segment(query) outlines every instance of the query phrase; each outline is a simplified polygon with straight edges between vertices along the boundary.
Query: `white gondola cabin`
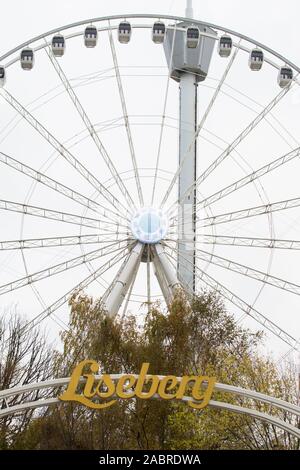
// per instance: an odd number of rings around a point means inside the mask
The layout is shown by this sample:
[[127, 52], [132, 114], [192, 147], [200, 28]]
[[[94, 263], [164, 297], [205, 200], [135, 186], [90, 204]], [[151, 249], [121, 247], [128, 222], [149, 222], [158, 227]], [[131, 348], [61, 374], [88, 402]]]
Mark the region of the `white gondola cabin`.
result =
[[162, 22], [155, 22], [152, 29], [152, 39], [155, 44], [161, 44], [164, 42], [166, 33], [166, 27], [164, 23]]
[[55, 35], [52, 39], [52, 51], [54, 56], [56, 57], [60, 57], [64, 55], [65, 51], [65, 40], [64, 36], [60, 35]]
[[284, 88], [288, 86], [292, 82], [293, 78], [293, 71], [290, 67], [286, 66], [282, 67], [281, 67], [278, 74], [278, 83], [281, 88]]
[[220, 37], [218, 47], [218, 52], [221, 57], [229, 57], [231, 53], [233, 44], [232, 39], [229, 35], [224, 35]]
[[124, 21], [120, 23], [118, 29], [118, 39], [120, 43], [127, 43], [130, 41], [132, 30], [130, 22]]
[[84, 43], [87, 48], [92, 48], [96, 46], [97, 45], [98, 33], [97, 28], [94, 26], [87, 26], [84, 33]]
[[6, 72], [4, 67], [0, 66], [0, 87], [3, 87], [5, 85], [6, 79]]
[[259, 71], [262, 67], [264, 60], [264, 54], [262, 50], [257, 48], [251, 50], [249, 57], [249, 66], [251, 70], [255, 71]]
[[200, 40], [200, 31], [198, 27], [193, 27], [188, 27], [186, 31], [186, 44], [187, 48], [197, 48]]
[[30, 70], [33, 68], [34, 62], [34, 53], [32, 49], [30, 48], [26, 48], [21, 51], [20, 59], [21, 67], [25, 70]]

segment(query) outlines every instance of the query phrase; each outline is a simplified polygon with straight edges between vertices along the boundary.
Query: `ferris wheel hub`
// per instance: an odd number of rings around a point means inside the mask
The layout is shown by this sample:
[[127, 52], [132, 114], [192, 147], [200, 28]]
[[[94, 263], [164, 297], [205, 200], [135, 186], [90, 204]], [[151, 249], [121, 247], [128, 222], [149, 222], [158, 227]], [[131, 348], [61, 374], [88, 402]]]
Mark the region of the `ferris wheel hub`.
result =
[[151, 207], [143, 207], [135, 213], [131, 222], [131, 228], [134, 238], [142, 243], [147, 244], [154, 244], [159, 242], [166, 236], [169, 226], [167, 217], [162, 210]]

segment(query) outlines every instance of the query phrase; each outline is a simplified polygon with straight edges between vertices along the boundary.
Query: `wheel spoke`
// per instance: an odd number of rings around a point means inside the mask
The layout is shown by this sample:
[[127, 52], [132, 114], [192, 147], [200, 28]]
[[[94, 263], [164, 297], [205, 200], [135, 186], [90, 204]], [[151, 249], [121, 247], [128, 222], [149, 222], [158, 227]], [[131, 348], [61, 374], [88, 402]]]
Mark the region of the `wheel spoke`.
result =
[[[198, 274], [197, 279], [202, 281], [209, 287], [236, 306], [248, 316], [252, 318], [269, 331], [283, 341], [296, 350], [298, 350], [298, 341], [292, 336], [270, 320], [264, 315], [254, 308], [215, 279], [197, 266], [196, 265], [196, 270]], [[176, 259], [168, 254], [170, 256], [176, 261]]]
[[278, 168], [294, 159], [300, 155], [300, 147], [297, 147], [290, 152], [267, 164], [255, 171], [240, 179], [201, 201], [197, 205], [197, 210], [212, 204], [259, 178]]
[[223, 223], [231, 222], [242, 219], [267, 214], [300, 206], [300, 197], [292, 199], [268, 204], [254, 207], [232, 212], [231, 213], [219, 214], [215, 216], [196, 220], [200, 222], [202, 227], [220, 224]]
[[[81, 103], [78, 98], [73, 88], [57, 60], [51, 52], [49, 48], [45, 48], [46, 53], [53, 66], [59, 77], [63, 85], [74, 105], [86, 127], [99, 152], [116, 183], [125, 199], [131, 208], [136, 207], [120, 176], [111, 159], [92, 123]], [[122, 206], [124, 208], [123, 203]]]
[[98, 259], [109, 254], [112, 254], [121, 249], [125, 248], [127, 241], [124, 247], [124, 241], [119, 241], [110, 244], [99, 249], [99, 248], [88, 253], [74, 258], [69, 260], [47, 268], [40, 271], [16, 280], [10, 283], [0, 286], [0, 295], [2, 295], [15, 290], [44, 279], [68, 270], [79, 266], [91, 261]]
[[53, 314], [57, 310], [67, 302], [72, 294], [77, 291], [84, 289], [89, 286], [92, 282], [96, 280], [117, 263], [123, 259], [126, 253], [127, 248], [113, 257], [96, 270], [86, 278], [77, 285], [70, 290], [65, 294], [44, 310], [27, 323], [21, 333], [23, 333], [29, 329], [35, 328], [39, 324], [46, 318]]
[[255, 320], [261, 325], [283, 341], [296, 350], [298, 350], [298, 343], [297, 339], [292, 336], [269, 319], [264, 315], [254, 308], [215, 279], [203, 271], [201, 270], [200, 279], [205, 282], [205, 284], [212, 288], [219, 293], [246, 314]]
[[202, 250], [197, 250], [196, 258], [200, 260], [204, 261], [237, 273], [242, 275], [273, 286], [281, 289], [295, 294], [300, 296], [300, 285], [295, 284], [277, 277], [268, 274], [250, 267], [216, 255], [207, 252]]
[[[61, 247], [77, 245], [98, 244], [109, 244], [112, 240], [108, 238], [108, 233], [102, 234], [81, 235], [77, 236], [51, 237], [31, 239], [15, 240], [10, 240], [0, 241], [0, 251], [15, 250], [31, 249], [38, 248]], [[120, 239], [125, 242], [125, 236], [127, 236], [126, 232], [121, 233], [119, 232], [116, 234], [123, 237]], [[126, 240], [131, 241], [128, 237]]]
[[143, 207], [144, 203], [143, 194], [139, 174], [136, 156], [131, 131], [130, 124], [128, 116], [127, 107], [124, 93], [122, 81], [117, 58], [113, 36], [112, 34], [110, 22], [108, 22], [109, 26], [108, 32], [110, 45], [114, 66], [118, 87], [125, 125], [131, 157], [135, 178], [138, 194], [140, 206]]
[[[23, 214], [37, 217], [41, 217], [52, 220], [88, 227], [100, 229], [107, 232], [114, 233], [118, 231], [118, 227], [122, 227], [121, 224], [114, 223], [100, 220], [99, 219], [89, 218], [69, 213], [53, 210], [47, 209], [40, 207], [28, 205], [22, 203], [18, 203], [5, 200], [0, 200], [0, 209], [14, 212], [18, 212]], [[122, 226], [124, 227], [127, 228], [127, 226]]]
[[5, 89], [1, 88], [0, 92], [6, 101], [40, 134], [69, 164], [87, 181], [94, 187], [99, 194], [103, 197], [114, 207], [119, 211], [121, 206], [127, 214], [127, 208], [111, 193], [100, 182], [84, 165], [79, 162], [67, 148], [62, 144], [28, 111]]
[[[292, 84], [279, 92], [276, 96], [256, 117], [239, 135], [217, 158], [196, 180], [186, 191], [186, 193], [182, 196], [181, 200], [183, 200], [195, 190], [232, 152], [257, 126], [265, 117], [281, 100], [287, 93], [291, 88]], [[171, 206], [172, 207], [176, 204], [182, 202], [177, 200], [176, 203]]]
[[[165, 125], [166, 115], [167, 102], [168, 102], [169, 89], [171, 80], [171, 75], [172, 71], [170, 70], [168, 74], [166, 88], [165, 92], [164, 101], [163, 111], [161, 123], [159, 140], [157, 156], [156, 161], [154, 179], [153, 188], [152, 192], [151, 205], [153, 205], [156, 187], [158, 174], [159, 163], [160, 159], [162, 142], [164, 129]], [[176, 28], [177, 24], [175, 24], [174, 32], [173, 36], [172, 43], [170, 58], [170, 63], [172, 63], [174, 52], [174, 48], [176, 36], [177, 29]]]
[[199, 235], [200, 240], [195, 242], [198, 243], [222, 245], [237, 246], [249, 247], [262, 248], [275, 249], [279, 249], [300, 250], [300, 240], [274, 239], [271, 238], [241, 237], [222, 235], [213, 235], [206, 234], [202, 235]]
[[[89, 209], [90, 209], [115, 223], [120, 218], [120, 214], [86, 197], [80, 193], [60, 183], [55, 180], [15, 159], [0, 151], [0, 161], [10, 167], [17, 171], [28, 176], [37, 182], [43, 184], [48, 187], [67, 197]], [[111, 218], [111, 214], [117, 215], [117, 220]]]

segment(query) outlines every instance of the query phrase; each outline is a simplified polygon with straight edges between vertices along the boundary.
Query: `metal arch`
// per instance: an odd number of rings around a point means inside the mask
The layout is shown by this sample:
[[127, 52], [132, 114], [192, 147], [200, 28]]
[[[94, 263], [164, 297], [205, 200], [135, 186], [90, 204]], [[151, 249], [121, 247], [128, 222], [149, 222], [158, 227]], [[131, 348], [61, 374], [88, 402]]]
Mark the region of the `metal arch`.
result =
[[[241, 414], [245, 414], [261, 421], [263, 421], [273, 425], [293, 435], [298, 438], [300, 438], [300, 433], [299, 429], [279, 419], [265, 413], [260, 412], [256, 410], [243, 407], [229, 403], [210, 400], [208, 406], [225, 410], [232, 412]], [[52, 405], [61, 404], [61, 401], [57, 398], [49, 398], [51, 399], [40, 400], [33, 402], [28, 402], [23, 405], [16, 405], [7, 409], [0, 410], [0, 418], [12, 414], [29, 409], [34, 409]], [[180, 400], [186, 402], [190, 401], [190, 398], [185, 396]], [[154, 396], [153, 398], [159, 399], [159, 396]]]
[[[158, 14], [125, 14], [91, 18], [92, 19], [83, 20], [66, 25], [47, 31], [47, 32], [32, 38], [12, 49], [0, 57], [0, 61], [2, 61], [13, 54], [32, 43], [36, 42], [56, 33], [59, 31], [63, 31], [85, 25], [91, 23], [95, 23], [113, 20], [121, 20], [125, 18], [133, 18], [156, 19], [158, 18], [175, 21], [184, 22], [187, 18], [179, 16], [164, 15], [160, 13]], [[300, 74], [300, 68], [295, 64], [282, 55], [278, 53], [271, 48], [245, 35], [224, 27], [203, 21], [201, 21], [194, 19], [190, 19], [190, 21], [197, 25], [202, 25], [206, 27], [211, 28], [233, 35], [250, 43], [257, 47], [261, 48], [291, 67]]]
[[216, 408], [222, 409], [241, 414], [245, 414], [250, 416], [254, 418], [268, 423], [280, 428], [289, 433], [299, 438], [300, 437], [300, 433], [299, 429], [273, 416], [251, 409], [231, 404], [232, 403], [218, 402], [210, 399], [209, 406]]
[[[240, 396], [263, 402], [276, 407], [277, 408], [300, 417], [300, 407], [291, 403], [251, 390], [225, 384], [215, 383], [215, 390]], [[214, 408], [224, 409], [229, 411], [248, 415], [256, 419], [270, 423], [300, 438], [300, 430], [294, 426], [275, 417], [259, 411], [225, 402], [219, 402], [211, 399], [208, 405]], [[10, 397], [37, 390], [49, 388], [57, 388], [69, 384], [70, 378], [62, 378], [21, 386], [13, 387], [15, 388], [0, 391], [0, 400], [6, 400]], [[58, 398], [44, 399], [6, 407], [0, 410], [0, 418], [13, 414], [27, 410], [61, 403]], [[111, 374], [112, 380], [118, 380], [123, 374]], [[186, 402], [190, 400], [190, 397], [184, 396], [182, 400]], [[160, 398], [157, 394], [152, 398]], [[98, 375], [96, 378], [98, 380], [102, 377]], [[84, 376], [79, 381], [84, 382]], [[165, 376], [158, 376], [161, 379]], [[177, 380], [182, 380], [179, 376]]]
[[[215, 390], [221, 392], [230, 393], [252, 399], [261, 401], [278, 407], [278, 408], [300, 416], [300, 406], [285, 401], [262, 393], [240, 387], [227, 384], [217, 383], [215, 385]], [[18, 386], [0, 391], [0, 399], [6, 399], [11, 396], [19, 395], [23, 393], [46, 388], [58, 388], [67, 385], [70, 381], [70, 377], [65, 377], [63, 378], [53, 379], [36, 383]], [[118, 380], [123, 374], [110, 374], [113, 380]], [[100, 379], [102, 375], [95, 375], [96, 380]], [[84, 382], [84, 377], [81, 377], [80, 381]], [[177, 377], [177, 381], [181, 381], [181, 377]], [[158, 376], [161, 380], [164, 376], [159, 375]], [[136, 378], [139, 376], [131, 374]]]

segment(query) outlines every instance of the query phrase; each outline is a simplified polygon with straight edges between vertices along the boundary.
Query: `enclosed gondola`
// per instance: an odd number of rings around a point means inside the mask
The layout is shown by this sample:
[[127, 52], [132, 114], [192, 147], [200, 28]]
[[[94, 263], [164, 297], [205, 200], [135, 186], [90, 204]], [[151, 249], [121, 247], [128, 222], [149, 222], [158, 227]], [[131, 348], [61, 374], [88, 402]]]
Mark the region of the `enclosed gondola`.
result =
[[166, 27], [164, 23], [162, 22], [155, 22], [152, 29], [152, 39], [155, 44], [161, 44], [164, 42], [166, 33]]
[[0, 66], [0, 87], [3, 87], [5, 85], [6, 79], [6, 72], [4, 67]]
[[97, 45], [98, 33], [97, 28], [94, 26], [87, 26], [84, 33], [84, 43], [87, 48], [92, 48], [96, 46]]
[[52, 51], [54, 56], [59, 57], [63, 56], [65, 52], [65, 40], [64, 36], [60, 35], [55, 35], [52, 39]]
[[30, 48], [26, 48], [21, 51], [20, 59], [21, 67], [25, 70], [30, 70], [33, 68], [34, 62], [34, 53], [32, 49]]
[[127, 43], [130, 41], [132, 30], [130, 22], [124, 21], [120, 23], [118, 29], [118, 39], [120, 43]]
[[256, 48], [252, 50], [251, 51], [249, 55], [249, 66], [251, 70], [256, 71], [260, 70], [262, 67], [264, 60], [264, 54], [262, 50], [257, 48]]
[[221, 57], [229, 57], [231, 53], [233, 44], [232, 38], [228, 35], [224, 35], [220, 37], [218, 47], [218, 52]]
[[197, 48], [198, 45], [200, 40], [200, 31], [198, 27], [193, 27], [195, 26], [191, 27], [188, 27], [186, 31], [186, 44], [188, 48]]
[[284, 66], [280, 68], [278, 75], [278, 83], [281, 88], [284, 88], [288, 86], [292, 82], [293, 78], [293, 71], [290, 67]]

